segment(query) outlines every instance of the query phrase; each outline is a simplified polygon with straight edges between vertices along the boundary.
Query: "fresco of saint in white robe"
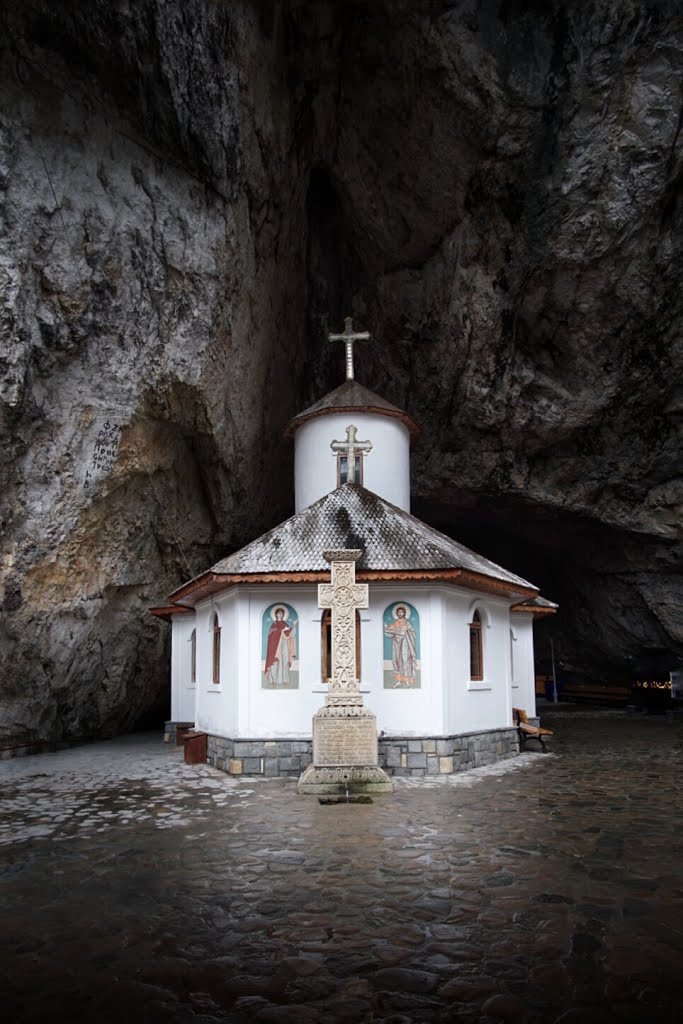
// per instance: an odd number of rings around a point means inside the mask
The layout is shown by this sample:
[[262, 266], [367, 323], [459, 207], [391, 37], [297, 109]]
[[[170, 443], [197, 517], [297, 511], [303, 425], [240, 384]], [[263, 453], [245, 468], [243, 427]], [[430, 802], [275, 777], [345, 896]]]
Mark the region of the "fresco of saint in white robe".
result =
[[[385, 661], [384, 684], [385, 688], [420, 688], [419, 670], [418, 631], [419, 626], [417, 613], [413, 607], [406, 603], [399, 603], [386, 610], [384, 615]], [[386, 665], [390, 658], [391, 668]]]

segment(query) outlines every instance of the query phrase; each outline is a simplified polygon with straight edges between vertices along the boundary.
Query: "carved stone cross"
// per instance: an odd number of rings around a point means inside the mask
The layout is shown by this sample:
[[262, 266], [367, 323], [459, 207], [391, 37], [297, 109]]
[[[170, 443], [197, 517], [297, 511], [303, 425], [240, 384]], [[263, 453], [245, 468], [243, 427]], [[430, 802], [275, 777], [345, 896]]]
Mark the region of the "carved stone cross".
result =
[[361, 340], [366, 340], [370, 338], [370, 332], [353, 332], [352, 317], [345, 317], [345, 327], [342, 333], [328, 335], [329, 341], [344, 341], [346, 349], [346, 380], [354, 380], [353, 347], [354, 341]]
[[348, 697], [358, 695], [358, 700], [362, 703], [356, 671], [356, 609], [369, 607], [369, 595], [368, 584], [355, 584], [355, 564], [362, 554], [360, 549], [325, 550], [322, 555], [331, 565], [331, 583], [318, 585], [318, 606], [323, 609], [331, 609], [331, 652], [332, 669], [329, 696], [334, 695]]
[[344, 442], [333, 440], [330, 445], [332, 451], [338, 454], [346, 454], [347, 460], [347, 471], [346, 482], [351, 483], [355, 483], [355, 473], [356, 457], [358, 454], [362, 455], [371, 451], [373, 446], [370, 441], [356, 441], [357, 429], [354, 425], [349, 425], [346, 429], [347, 440]]

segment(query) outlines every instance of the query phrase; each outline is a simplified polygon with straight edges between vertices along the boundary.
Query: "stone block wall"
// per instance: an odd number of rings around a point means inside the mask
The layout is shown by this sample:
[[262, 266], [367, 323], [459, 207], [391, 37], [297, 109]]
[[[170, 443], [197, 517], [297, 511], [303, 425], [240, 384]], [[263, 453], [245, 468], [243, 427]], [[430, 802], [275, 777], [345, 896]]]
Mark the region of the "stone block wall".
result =
[[[518, 755], [518, 740], [515, 728], [476, 732], [445, 738], [416, 738], [384, 737], [379, 739], [379, 764], [389, 775], [417, 777], [456, 773], [509, 758]], [[268, 777], [297, 776], [312, 762], [312, 740], [234, 740], [208, 735], [207, 763], [232, 775], [252, 775]]]
[[261, 775], [267, 777], [292, 776], [298, 777], [301, 773], [312, 761], [312, 740], [234, 740], [209, 735], [208, 740], [207, 757], [208, 763], [218, 769], [234, 775]]
[[519, 751], [517, 733], [514, 727], [496, 730], [475, 732], [444, 738], [416, 738], [384, 737], [379, 740], [379, 763], [391, 776], [429, 776], [456, 773], [516, 756]]

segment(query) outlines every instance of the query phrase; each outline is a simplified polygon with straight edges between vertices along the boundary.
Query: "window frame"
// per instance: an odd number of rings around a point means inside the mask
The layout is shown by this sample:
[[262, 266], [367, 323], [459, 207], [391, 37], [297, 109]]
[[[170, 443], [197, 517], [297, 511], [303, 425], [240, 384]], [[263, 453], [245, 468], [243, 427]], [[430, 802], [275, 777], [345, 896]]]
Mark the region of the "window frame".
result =
[[221, 685], [220, 659], [221, 653], [221, 628], [217, 612], [214, 611], [212, 622], [212, 685]]
[[483, 624], [479, 610], [475, 609], [472, 616], [472, 621], [468, 624], [469, 634], [470, 682], [483, 682], [485, 678], [484, 669], [483, 630]]
[[[341, 486], [349, 480], [342, 481], [342, 460], [346, 460], [347, 466], [346, 473], [348, 478], [348, 456], [346, 452], [341, 451], [337, 453], [337, 487]], [[354, 484], [363, 485], [363, 453], [359, 452], [355, 457], [356, 465]]]
[[[321, 678], [323, 683], [327, 684], [331, 683], [331, 675], [327, 674], [328, 664], [331, 669], [331, 609], [324, 610], [320, 620], [321, 624]], [[356, 668], [356, 676], [360, 681], [361, 658], [361, 622], [360, 613], [357, 608], [355, 614]]]
[[196, 633], [196, 627], [194, 627], [191, 632], [190, 637], [190, 653], [191, 657], [190, 674], [190, 681], [191, 685], [196, 685], [197, 677], [197, 656]]
[[510, 639], [510, 684], [512, 688], [519, 688], [519, 682], [517, 679], [518, 661], [518, 657], [515, 653], [515, 646], [518, 641], [516, 633], [511, 625], [509, 629]]

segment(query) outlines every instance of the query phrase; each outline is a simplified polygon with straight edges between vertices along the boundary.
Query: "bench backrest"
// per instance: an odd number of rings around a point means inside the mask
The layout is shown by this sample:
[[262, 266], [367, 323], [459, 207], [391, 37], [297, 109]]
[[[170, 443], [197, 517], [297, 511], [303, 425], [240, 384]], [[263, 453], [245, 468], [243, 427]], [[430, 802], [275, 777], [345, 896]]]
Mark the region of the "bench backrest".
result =
[[515, 724], [528, 724], [528, 716], [525, 710], [518, 708], [513, 708], [513, 719]]

